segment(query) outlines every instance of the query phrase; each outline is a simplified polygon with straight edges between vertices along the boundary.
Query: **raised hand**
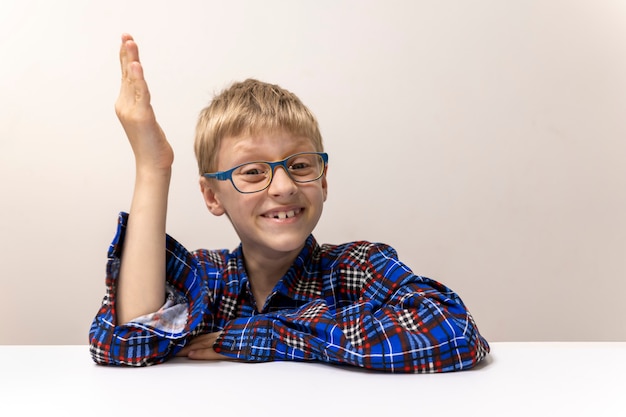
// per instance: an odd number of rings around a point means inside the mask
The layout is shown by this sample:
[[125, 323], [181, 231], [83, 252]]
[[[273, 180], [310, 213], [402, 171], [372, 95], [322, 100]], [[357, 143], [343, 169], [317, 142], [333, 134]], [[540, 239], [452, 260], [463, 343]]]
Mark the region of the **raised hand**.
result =
[[173, 162], [174, 155], [171, 147], [157, 121], [150, 100], [150, 93], [144, 77], [143, 68], [139, 59], [138, 47], [131, 35], [123, 33], [120, 51], [120, 60], [122, 76], [120, 93], [115, 104], [115, 111], [126, 133], [134, 153], [138, 171], [157, 171], [164, 170], [169, 171]]
[[120, 60], [122, 72], [122, 80], [120, 93], [115, 105], [116, 113], [125, 131], [135, 156], [136, 172], [135, 185], [122, 253], [117, 292], [117, 320], [119, 324], [125, 323], [137, 317], [157, 311], [165, 301], [165, 245], [165, 230], [168, 194], [174, 155], [172, 149], [158, 123], [150, 102], [150, 95], [139, 59], [138, 47], [130, 35], [124, 33], [120, 50]]

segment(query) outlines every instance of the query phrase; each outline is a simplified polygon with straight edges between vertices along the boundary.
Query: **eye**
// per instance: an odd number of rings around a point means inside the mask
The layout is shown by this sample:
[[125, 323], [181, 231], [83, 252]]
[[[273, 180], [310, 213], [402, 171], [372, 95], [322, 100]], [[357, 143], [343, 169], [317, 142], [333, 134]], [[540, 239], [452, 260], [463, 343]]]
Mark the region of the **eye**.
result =
[[243, 181], [250, 182], [262, 181], [266, 179], [269, 171], [269, 167], [264, 164], [254, 163], [241, 166], [234, 174], [238, 178]]
[[307, 161], [296, 161], [289, 166], [289, 169], [293, 171], [302, 170], [310, 168], [310, 163]]
[[293, 175], [298, 177], [306, 179], [310, 177], [313, 178], [319, 174], [320, 163], [318, 162], [319, 156], [315, 154], [310, 154], [306, 153], [304, 154], [297, 155], [288, 161], [289, 172]]
[[264, 173], [261, 169], [257, 168], [252, 168], [244, 171], [240, 172], [241, 175], [263, 175]]

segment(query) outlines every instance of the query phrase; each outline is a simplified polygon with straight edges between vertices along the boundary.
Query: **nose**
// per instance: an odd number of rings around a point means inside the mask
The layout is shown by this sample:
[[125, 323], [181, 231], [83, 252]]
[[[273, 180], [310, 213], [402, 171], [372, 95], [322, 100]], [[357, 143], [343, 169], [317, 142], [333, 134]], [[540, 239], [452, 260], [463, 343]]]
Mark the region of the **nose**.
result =
[[269, 193], [273, 195], [279, 196], [284, 195], [292, 195], [296, 192], [298, 188], [297, 184], [293, 181], [287, 172], [283, 167], [279, 166], [275, 168], [273, 173], [272, 180], [268, 189]]

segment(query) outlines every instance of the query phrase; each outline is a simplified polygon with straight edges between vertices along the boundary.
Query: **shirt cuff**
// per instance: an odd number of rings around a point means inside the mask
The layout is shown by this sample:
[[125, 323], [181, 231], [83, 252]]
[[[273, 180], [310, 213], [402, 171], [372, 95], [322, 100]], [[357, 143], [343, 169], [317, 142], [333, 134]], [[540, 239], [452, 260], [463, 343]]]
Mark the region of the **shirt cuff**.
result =
[[261, 362], [272, 360], [274, 356], [273, 339], [274, 340], [271, 320], [261, 314], [256, 316], [237, 318], [228, 322], [213, 347], [216, 352], [232, 358], [246, 361]]
[[130, 321], [129, 325], [137, 324], [155, 329], [157, 332], [170, 336], [181, 335], [184, 331], [189, 315], [189, 306], [184, 296], [176, 291], [169, 283], [166, 287], [166, 294], [167, 298], [165, 303], [158, 311], [138, 317]]

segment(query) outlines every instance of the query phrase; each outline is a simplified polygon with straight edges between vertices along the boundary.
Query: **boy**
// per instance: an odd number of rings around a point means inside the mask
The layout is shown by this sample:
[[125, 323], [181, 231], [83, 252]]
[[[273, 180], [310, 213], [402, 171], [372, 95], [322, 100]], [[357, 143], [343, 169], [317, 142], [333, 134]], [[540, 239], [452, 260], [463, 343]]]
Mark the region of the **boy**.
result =
[[200, 175], [200, 189], [209, 212], [217, 216], [226, 214], [242, 242], [235, 251], [199, 250], [191, 253], [164, 232], [173, 152], [154, 116], [135, 41], [125, 33], [121, 47], [122, 86], [115, 109], [136, 157], [136, 179], [130, 214], [121, 214], [107, 264], [107, 293], [90, 329], [90, 350], [95, 363], [140, 366], [161, 363], [177, 355], [195, 359], [233, 359], [245, 361], [306, 360], [392, 372], [442, 372], [469, 369], [483, 359], [490, 349], [459, 297], [440, 283], [418, 276], [398, 260], [395, 251], [386, 245], [364, 242], [319, 246], [311, 234], [318, 221], [327, 195], [326, 171], [328, 162], [315, 116], [293, 94], [279, 87], [254, 80], [237, 83], [217, 96], [200, 115], [196, 130], [195, 149]]

